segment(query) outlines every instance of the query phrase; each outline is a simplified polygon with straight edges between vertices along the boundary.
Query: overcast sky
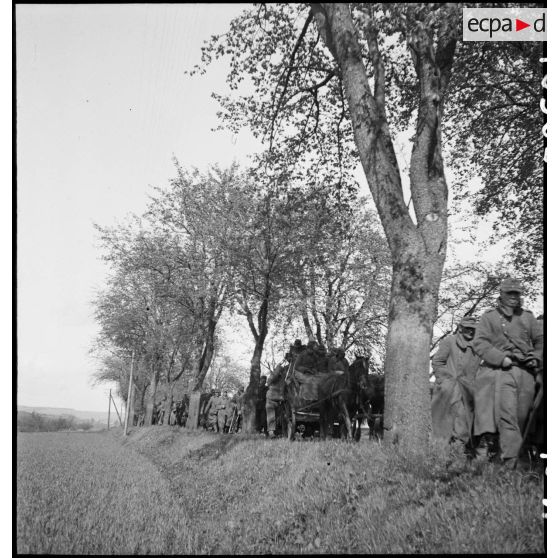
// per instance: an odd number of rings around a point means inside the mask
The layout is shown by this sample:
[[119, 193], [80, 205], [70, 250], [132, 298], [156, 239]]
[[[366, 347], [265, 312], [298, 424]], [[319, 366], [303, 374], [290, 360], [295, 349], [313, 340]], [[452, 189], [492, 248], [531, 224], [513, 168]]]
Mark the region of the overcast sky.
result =
[[[109, 225], [131, 213], [140, 213], [146, 206], [150, 185], [163, 185], [174, 175], [173, 154], [183, 165], [205, 167], [214, 161], [226, 166], [236, 159], [241, 163], [260, 146], [246, 132], [235, 137], [229, 132], [210, 132], [217, 124], [217, 103], [211, 99], [211, 91], [226, 93], [225, 79], [227, 67], [224, 62], [212, 65], [204, 76], [191, 77], [183, 73], [199, 62], [200, 46], [209, 35], [226, 31], [230, 20], [247, 5], [194, 4], [186, 5], [20, 5], [16, 7], [17, 53], [18, 169], [18, 403], [22, 405], [66, 407], [84, 410], [106, 410], [108, 388], [90, 386], [96, 362], [87, 354], [97, 333], [91, 303], [96, 289], [102, 286], [106, 271], [101, 259], [93, 224]], [[468, 256], [475, 257], [476, 247], [470, 246]]]
[[204, 167], [215, 160], [226, 166], [258, 148], [248, 133], [235, 138], [229, 133], [215, 133], [217, 103], [210, 98], [211, 91], [225, 92], [225, 64], [215, 64], [204, 77], [189, 77], [183, 73], [199, 61], [201, 43], [211, 34], [226, 31], [230, 19], [242, 11], [242, 5], [18, 5], [16, 11], [18, 146], [18, 326], [19, 348], [18, 404], [65, 407], [87, 410], [106, 410], [108, 389], [90, 387], [90, 377], [96, 363], [87, 354], [97, 330], [90, 303], [96, 288], [102, 285], [105, 272], [92, 223], [110, 225], [130, 212], [141, 212], [146, 206], [150, 185], [163, 185], [174, 175], [173, 154], [184, 164]]

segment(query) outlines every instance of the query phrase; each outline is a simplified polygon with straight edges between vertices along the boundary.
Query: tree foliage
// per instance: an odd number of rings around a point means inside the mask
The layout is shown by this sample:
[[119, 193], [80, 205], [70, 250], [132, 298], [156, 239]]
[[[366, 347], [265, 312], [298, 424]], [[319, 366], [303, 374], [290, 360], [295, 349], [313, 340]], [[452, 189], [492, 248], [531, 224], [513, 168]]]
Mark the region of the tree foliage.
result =
[[[249, 9], [232, 21], [229, 32], [211, 37], [202, 50], [202, 62], [191, 72], [202, 72], [213, 59], [228, 56], [231, 69], [227, 78], [231, 94], [213, 94], [221, 105], [221, 126], [236, 131], [245, 126], [270, 147], [262, 157], [274, 172], [287, 172], [310, 183], [326, 177], [332, 186], [353, 185], [358, 158], [353, 139], [346, 98], [334, 60], [320, 38], [308, 4], [265, 4]], [[479, 177], [483, 185], [474, 188], [474, 210], [483, 216], [495, 213], [495, 238], [512, 235], [515, 264], [526, 270], [541, 260], [543, 239], [543, 151], [542, 130], [545, 118], [539, 104], [544, 93], [542, 82], [544, 72], [542, 42], [460, 42], [457, 47], [453, 70], [444, 99], [444, 155], [456, 179], [452, 185], [459, 197], [471, 195], [471, 178]], [[376, 84], [375, 63], [381, 56], [385, 86], [386, 118], [393, 135], [414, 128], [418, 114], [419, 78], [412, 69], [415, 53], [407, 44], [414, 19], [440, 37], [461, 14], [442, 5], [420, 4], [373, 4], [377, 48], [367, 40], [368, 5], [352, 3], [351, 10], [368, 79]]]

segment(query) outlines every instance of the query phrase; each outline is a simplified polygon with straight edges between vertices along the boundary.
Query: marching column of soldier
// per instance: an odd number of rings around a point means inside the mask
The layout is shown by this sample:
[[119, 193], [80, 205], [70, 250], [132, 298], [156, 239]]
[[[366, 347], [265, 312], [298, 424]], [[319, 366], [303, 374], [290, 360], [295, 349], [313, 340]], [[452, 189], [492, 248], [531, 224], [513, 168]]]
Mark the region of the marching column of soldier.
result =
[[487, 459], [497, 459], [498, 453], [505, 466], [515, 468], [522, 448], [534, 425], [534, 436], [540, 443], [543, 426], [540, 420], [540, 403], [543, 393], [543, 330], [542, 319], [535, 319], [533, 313], [521, 306], [522, 285], [517, 279], [509, 278], [502, 282], [496, 307], [484, 313], [478, 322], [471, 318], [464, 318], [459, 325], [457, 334], [444, 338], [432, 360], [436, 382], [432, 397], [433, 437], [464, 446], [465, 450]]
[[[493, 460], [499, 457], [507, 467], [515, 468], [526, 437], [531, 434], [540, 444], [543, 425], [540, 403], [543, 392], [543, 335], [542, 316], [538, 319], [521, 305], [522, 285], [517, 279], [509, 278], [502, 281], [496, 307], [484, 313], [478, 321], [470, 316], [462, 318], [455, 333], [442, 339], [431, 363], [435, 379], [431, 398], [433, 437], [462, 448], [469, 455]], [[305, 345], [298, 338], [269, 376], [260, 377], [255, 408], [257, 431], [273, 438], [279, 433], [278, 420], [288, 384], [294, 381], [309, 402], [317, 398], [315, 387], [320, 379], [331, 374], [348, 374], [349, 364], [342, 348], [334, 348], [328, 353], [325, 347], [312, 340]], [[201, 399], [199, 424], [206, 429], [221, 433], [242, 431], [242, 418], [244, 411], [244, 388], [240, 389], [231, 397], [215, 388]], [[188, 411], [187, 395], [172, 406], [169, 424], [185, 426]], [[153, 424], [164, 424], [165, 403], [165, 399], [154, 408]]]

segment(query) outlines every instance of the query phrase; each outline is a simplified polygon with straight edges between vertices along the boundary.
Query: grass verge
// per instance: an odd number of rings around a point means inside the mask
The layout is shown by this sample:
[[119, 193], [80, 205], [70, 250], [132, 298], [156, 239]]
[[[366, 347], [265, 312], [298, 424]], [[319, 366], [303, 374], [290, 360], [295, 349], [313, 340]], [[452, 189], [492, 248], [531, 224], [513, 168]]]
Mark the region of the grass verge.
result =
[[18, 438], [18, 552], [215, 554], [362, 553], [544, 553], [543, 495], [542, 475], [505, 471], [494, 465], [469, 464], [465, 460], [433, 450], [424, 457], [406, 458], [375, 443], [352, 444], [335, 440], [324, 443], [302, 442], [187, 432], [180, 428], [152, 427], [134, 430], [125, 442], [114, 434], [24, 434]]

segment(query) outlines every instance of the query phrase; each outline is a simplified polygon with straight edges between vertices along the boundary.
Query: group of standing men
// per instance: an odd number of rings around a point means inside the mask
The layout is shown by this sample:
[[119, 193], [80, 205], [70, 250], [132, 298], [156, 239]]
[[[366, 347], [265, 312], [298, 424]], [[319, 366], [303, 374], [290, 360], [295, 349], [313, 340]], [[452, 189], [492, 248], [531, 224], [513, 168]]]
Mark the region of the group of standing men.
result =
[[537, 320], [531, 311], [522, 308], [521, 299], [523, 287], [517, 279], [509, 278], [502, 281], [496, 307], [484, 313], [478, 322], [474, 318], [466, 317], [460, 323], [457, 334], [444, 338], [432, 360], [433, 371], [436, 381], [432, 397], [433, 437], [463, 444], [467, 449], [494, 458], [499, 454], [505, 465], [515, 469], [525, 439], [529, 416], [536, 410], [533, 405], [536, 393], [543, 389], [543, 319]]
[[222, 393], [220, 389], [212, 389], [208, 398], [202, 402], [200, 411], [201, 425], [209, 430], [221, 433], [233, 431], [237, 431], [241, 427], [242, 415], [242, 410], [244, 395], [244, 389], [242, 386], [233, 397], [229, 398], [226, 393]]

